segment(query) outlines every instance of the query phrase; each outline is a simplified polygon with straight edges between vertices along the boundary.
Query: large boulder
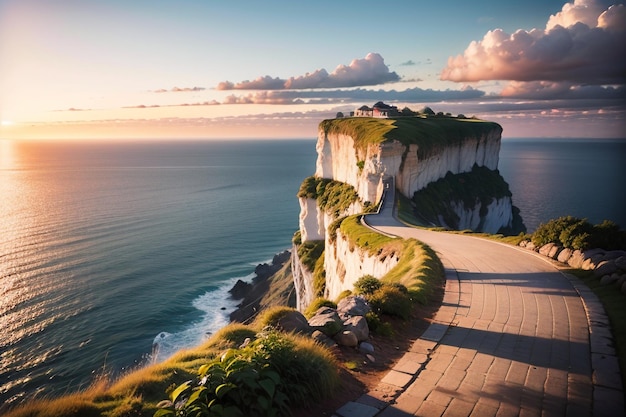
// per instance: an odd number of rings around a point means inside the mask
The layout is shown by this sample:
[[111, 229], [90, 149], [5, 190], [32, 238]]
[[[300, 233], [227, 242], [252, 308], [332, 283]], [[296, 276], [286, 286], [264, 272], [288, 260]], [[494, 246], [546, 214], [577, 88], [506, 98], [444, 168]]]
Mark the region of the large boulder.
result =
[[369, 327], [366, 319], [362, 316], [353, 316], [344, 321], [343, 329], [350, 331], [355, 334], [359, 342], [369, 339]]
[[573, 251], [572, 249], [568, 248], [564, 248], [558, 255], [557, 260], [562, 263], [568, 263], [569, 260], [572, 255]]
[[287, 312], [278, 319], [274, 325], [281, 330], [285, 332], [304, 333], [310, 333], [310, 327], [306, 318], [303, 314], [296, 310]]
[[343, 326], [342, 320], [340, 318], [335, 309], [328, 307], [321, 307], [308, 321], [309, 326], [314, 330], [318, 330], [330, 337], [332, 337], [342, 330]]
[[345, 316], [364, 316], [372, 310], [365, 298], [361, 296], [349, 296], [340, 300], [337, 306], [337, 311], [340, 315]]
[[618, 268], [614, 261], [608, 261], [604, 260], [606, 261], [601, 261], [597, 266], [594, 271], [594, 275], [597, 277], [601, 277], [606, 275], [610, 275], [618, 271]]

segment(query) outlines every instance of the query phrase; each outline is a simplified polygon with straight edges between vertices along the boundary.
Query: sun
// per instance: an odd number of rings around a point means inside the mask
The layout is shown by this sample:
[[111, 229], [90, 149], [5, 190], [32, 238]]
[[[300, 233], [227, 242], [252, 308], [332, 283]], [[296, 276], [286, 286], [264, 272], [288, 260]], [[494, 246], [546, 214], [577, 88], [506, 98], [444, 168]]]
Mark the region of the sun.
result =
[[5, 126], [6, 127], [14, 125], [14, 122], [7, 120], [2, 120], [0, 123], [1, 126]]

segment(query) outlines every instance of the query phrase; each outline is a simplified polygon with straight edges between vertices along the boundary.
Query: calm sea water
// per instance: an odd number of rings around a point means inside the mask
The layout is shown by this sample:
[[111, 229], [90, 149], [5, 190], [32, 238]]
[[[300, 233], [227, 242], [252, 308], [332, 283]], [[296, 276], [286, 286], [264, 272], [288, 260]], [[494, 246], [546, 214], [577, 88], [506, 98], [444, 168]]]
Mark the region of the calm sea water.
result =
[[[268, 141], [145, 142], [125, 143], [0, 142], [0, 330], [0, 403], [12, 403], [34, 395], [55, 395], [85, 387], [100, 372], [120, 373], [149, 361], [154, 339], [159, 339], [162, 357], [182, 347], [197, 345], [210, 333], [226, 324], [234, 303], [228, 300], [227, 291], [237, 279], [250, 277], [255, 265], [288, 248], [298, 223], [297, 191], [302, 180], [315, 171], [315, 140]], [[606, 217], [626, 226], [625, 169], [626, 141], [532, 140], [503, 140], [499, 171], [509, 183], [529, 231], [548, 219], [571, 213], [598, 222]]]
[[595, 225], [605, 220], [612, 220], [626, 230], [626, 139], [503, 139], [500, 154], [499, 171], [508, 183], [513, 194], [513, 203], [520, 208], [522, 217], [529, 232], [534, 231], [540, 223], [562, 216], [570, 215], [586, 219]]

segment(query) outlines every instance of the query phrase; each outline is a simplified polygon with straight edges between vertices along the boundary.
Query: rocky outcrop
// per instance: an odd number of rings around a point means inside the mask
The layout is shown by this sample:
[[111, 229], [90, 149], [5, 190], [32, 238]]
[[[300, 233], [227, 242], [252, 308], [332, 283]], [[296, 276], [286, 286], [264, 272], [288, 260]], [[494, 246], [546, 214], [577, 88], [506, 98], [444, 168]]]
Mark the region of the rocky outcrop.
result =
[[513, 220], [513, 209], [511, 197], [503, 197], [498, 199], [494, 199], [490, 204], [485, 207], [477, 200], [475, 206], [468, 208], [460, 201], [451, 202], [450, 207], [459, 219], [456, 225], [447, 224], [443, 216], [439, 216], [439, 225], [450, 229], [461, 230], [469, 230], [486, 233], [495, 234], [505, 227], [511, 227]]
[[261, 299], [267, 293], [269, 286], [269, 279], [282, 268], [285, 263], [290, 259], [291, 255], [290, 251], [284, 251], [274, 256], [271, 263], [259, 264], [255, 269], [255, 276], [250, 283], [240, 280], [239, 279], [229, 291], [233, 299], [238, 300], [242, 300], [235, 311], [230, 314], [230, 321], [246, 322], [253, 318], [259, 312]]
[[574, 268], [592, 271], [603, 285], [613, 285], [623, 293], [626, 294], [626, 251], [622, 250], [615, 250], [609, 251], [598, 248], [581, 251], [563, 247], [554, 243], [549, 243], [540, 247], [535, 247], [531, 240], [524, 240], [520, 242], [519, 246], [536, 252], [544, 256]]
[[313, 337], [323, 344], [331, 346], [335, 344], [348, 347], [358, 347], [364, 352], [369, 354], [374, 352], [373, 346], [369, 343], [370, 330], [365, 316], [371, 309], [369, 305], [365, 299], [359, 296], [350, 296], [341, 300], [336, 308], [326, 307], [320, 307], [308, 321], [310, 328], [313, 332]]

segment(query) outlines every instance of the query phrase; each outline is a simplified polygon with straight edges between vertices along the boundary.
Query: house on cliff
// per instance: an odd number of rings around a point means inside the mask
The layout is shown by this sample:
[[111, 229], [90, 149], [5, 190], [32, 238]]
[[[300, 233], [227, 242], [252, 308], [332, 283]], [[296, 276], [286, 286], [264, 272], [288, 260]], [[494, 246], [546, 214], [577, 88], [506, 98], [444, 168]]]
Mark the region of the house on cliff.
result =
[[364, 105], [354, 111], [354, 117], [365, 117], [386, 118], [390, 117], [399, 116], [400, 114], [396, 106], [388, 105], [381, 101], [375, 103], [371, 108], [366, 105]]

